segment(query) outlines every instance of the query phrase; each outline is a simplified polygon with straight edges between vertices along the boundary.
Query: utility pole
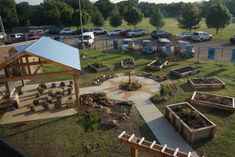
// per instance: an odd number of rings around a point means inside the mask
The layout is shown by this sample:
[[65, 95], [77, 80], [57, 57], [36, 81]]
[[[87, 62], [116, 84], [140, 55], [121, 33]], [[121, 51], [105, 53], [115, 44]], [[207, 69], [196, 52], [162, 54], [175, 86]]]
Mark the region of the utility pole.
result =
[[5, 31], [4, 27], [1, 16], [0, 17], [0, 24], [3, 35], [5, 43], [7, 42], [6, 34]]
[[79, 6], [80, 20], [81, 34], [81, 42], [82, 42], [81, 47], [83, 50], [84, 46], [84, 42], [83, 33], [83, 28], [82, 15], [81, 4], [81, 0], [79, 0]]

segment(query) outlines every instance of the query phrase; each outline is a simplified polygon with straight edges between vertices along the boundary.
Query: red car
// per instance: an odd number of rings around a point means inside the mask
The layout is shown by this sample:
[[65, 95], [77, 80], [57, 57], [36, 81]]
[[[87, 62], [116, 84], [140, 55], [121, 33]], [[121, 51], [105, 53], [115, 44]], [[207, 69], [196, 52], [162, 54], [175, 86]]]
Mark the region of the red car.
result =
[[124, 30], [120, 32], [120, 35], [125, 37], [126, 35], [127, 37], [127, 33], [132, 30], [128, 29], [126, 30]]

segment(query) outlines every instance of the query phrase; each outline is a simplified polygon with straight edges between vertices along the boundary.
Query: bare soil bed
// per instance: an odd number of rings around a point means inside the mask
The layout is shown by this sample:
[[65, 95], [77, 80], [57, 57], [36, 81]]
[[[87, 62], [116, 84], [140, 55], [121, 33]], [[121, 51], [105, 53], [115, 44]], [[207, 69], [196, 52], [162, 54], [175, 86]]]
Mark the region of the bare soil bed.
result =
[[153, 70], [160, 70], [168, 64], [168, 61], [162, 60], [156, 59], [158, 60], [155, 60], [148, 64], [147, 67]]
[[188, 79], [188, 82], [191, 87], [196, 90], [201, 89], [219, 89], [224, 88], [225, 84], [224, 82], [217, 77], [212, 77], [214, 78], [192, 78]]
[[195, 67], [189, 66], [187, 66], [185, 67], [171, 70], [171, 74], [181, 77], [187, 76], [192, 74], [200, 72], [200, 69]]

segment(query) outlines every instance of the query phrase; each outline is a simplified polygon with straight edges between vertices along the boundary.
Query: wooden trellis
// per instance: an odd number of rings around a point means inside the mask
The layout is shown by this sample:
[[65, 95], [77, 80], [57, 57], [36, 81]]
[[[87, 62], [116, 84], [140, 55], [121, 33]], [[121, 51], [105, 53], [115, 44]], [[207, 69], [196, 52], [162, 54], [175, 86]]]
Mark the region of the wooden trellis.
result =
[[118, 137], [122, 144], [129, 147], [130, 149], [130, 157], [138, 157], [138, 151], [145, 152], [148, 154], [153, 156], [154, 157], [192, 157], [191, 152], [187, 153], [186, 153], [179, 151], [179, 148], [174, 149], [170, 148], [167, 147], [167, 145], [161, 146], [163, 145], [156, 144], [156, 141], [151, 142], [146, 140], [145, 139], [144, 137], [140, 138], [136, 137], [135, 136], [134, 134], [130, 135], [123, 131]]

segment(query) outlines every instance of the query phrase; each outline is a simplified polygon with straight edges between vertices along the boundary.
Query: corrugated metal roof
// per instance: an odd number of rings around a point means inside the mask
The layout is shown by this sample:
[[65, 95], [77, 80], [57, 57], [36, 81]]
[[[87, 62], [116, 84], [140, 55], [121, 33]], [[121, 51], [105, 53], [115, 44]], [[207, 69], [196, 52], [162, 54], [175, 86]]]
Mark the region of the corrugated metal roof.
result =
[[25, 49], [25, 51], [50, 60], [58, 63], [63, 64], [72, 68], [79, 70], [81, 70], [80, 62], [80, 58], [79, 51], [78, 49], [71, 46], [65, 44], [61, 42], [51, 39], [48, 37], [43, 37]]

